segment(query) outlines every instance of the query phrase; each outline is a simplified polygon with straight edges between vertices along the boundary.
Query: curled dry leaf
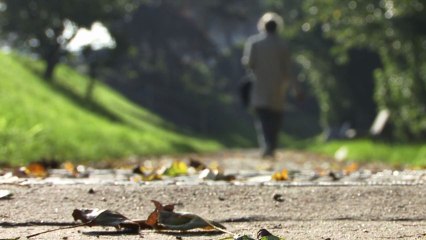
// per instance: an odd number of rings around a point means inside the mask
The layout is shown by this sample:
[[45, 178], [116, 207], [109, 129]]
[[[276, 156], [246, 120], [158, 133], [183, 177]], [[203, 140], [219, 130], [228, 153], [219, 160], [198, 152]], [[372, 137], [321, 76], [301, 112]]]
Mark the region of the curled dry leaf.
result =
[[156, 208], [149, 216], [146, 222], [150, 226], [155, 229], [164, 230], [174, 230], [185, 231], [199, 228], [207, 230], [215, 230], [224, 231], [225, 227], [219, 223], [213, 221], [207, 220], [197, 215], [189, 213], [184, 213], [174, 212], [174, 205], [166, 205], [164, 206], [160, 203], [158, 201], [152, 200]]
[[72, 214], [75, 221], [80, 220], [88, 226], [109, 226], [114, 227], [117, 229], [125, 228], [130, 230], [139, 231], [140, 227], [139, 222], [130, 220], [128, 218], [121, 214], [117, 212], [109, 210], [91, 209], [75, 209]]

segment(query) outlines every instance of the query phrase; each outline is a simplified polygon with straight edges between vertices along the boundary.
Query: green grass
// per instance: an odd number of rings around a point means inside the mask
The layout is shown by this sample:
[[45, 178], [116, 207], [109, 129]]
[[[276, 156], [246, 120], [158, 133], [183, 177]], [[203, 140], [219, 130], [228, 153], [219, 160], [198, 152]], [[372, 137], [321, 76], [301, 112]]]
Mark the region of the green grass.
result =
[[426, 144], [415, 143], [390, 143], [365, 139], [358, 139], [354, 140], [345, 140], [326, 142], [310, 142], [309, 144], [305, 143], [303, 148], [306, 150], [329, 155], [333, 157], [339, 149], [347, 152], [346, 160], [353, 160], [361, 162], [382, 162], [397, 166], [426, 167]]
[[87, 101], [83, 98], [88, 81], [88, 78], [65, 66], [59, 66], [56, 70], [54, 83], [49, 83], [40, 78], [43, 67], [42, 63], [9, 54], [0, 53], [0, 120], [0, 162], [13, 165], [20, 165], [43, 158], [63, 161], [67, 160], [81, 162], [120, 159], [132, 156], [140, 156], [186, 152], [214, 151], [223, 147], [218, 142], [206, 139], [202, 137], [180, 133], [174, 126], [148, 111], [130, 102], [124, 97], [100, 83], [96, 85], [92, 103]]

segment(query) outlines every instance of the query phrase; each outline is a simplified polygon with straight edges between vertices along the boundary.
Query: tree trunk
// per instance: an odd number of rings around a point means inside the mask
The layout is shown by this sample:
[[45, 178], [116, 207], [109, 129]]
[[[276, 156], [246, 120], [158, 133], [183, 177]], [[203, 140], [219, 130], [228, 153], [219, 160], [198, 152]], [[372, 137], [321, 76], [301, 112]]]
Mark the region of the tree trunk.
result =
[[60, 49], [61, 45], [59, 43], [52, 46], [52, 47], [46, 55], [45, 58], [46, 66], [44, 74], [44, 79], [50, 82], [52, 82], [53, 81], [54, 71], [56, 67], [59, 62], [60, 56]]
[[94, 63], [90, 63], [89, 66], [89, 76], [90, 78], [87, 87], [85, 95], [85, 99], [88, 101], [91, 101], [92, 99], [94, 88], [95, 87], [97, 74], [96, 73], [97, 69], [97, 65]]

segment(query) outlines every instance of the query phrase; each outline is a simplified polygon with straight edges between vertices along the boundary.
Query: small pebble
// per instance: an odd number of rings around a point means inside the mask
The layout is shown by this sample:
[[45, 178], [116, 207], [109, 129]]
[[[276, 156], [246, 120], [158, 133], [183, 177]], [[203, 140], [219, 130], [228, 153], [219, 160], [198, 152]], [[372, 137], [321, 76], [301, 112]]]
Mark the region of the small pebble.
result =
[[284, 202], [285, 200], [282, 194], [274, 194], [273, 197], [274, 200], [278, 202]]

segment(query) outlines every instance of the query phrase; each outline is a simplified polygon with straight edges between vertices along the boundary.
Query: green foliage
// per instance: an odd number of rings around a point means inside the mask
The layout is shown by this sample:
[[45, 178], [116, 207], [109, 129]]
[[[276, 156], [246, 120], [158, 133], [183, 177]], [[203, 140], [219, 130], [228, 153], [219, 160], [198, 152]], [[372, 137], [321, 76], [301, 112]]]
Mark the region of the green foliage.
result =
[[123, 0], [97, 0], [89, 1], [79, 0], [67, 1], [45, 0], [1, 0], [0, 17], [0, 33], [10, 46], [22, 49], [28, 52], [35, 53], [46, 62], [46, 67], [44, 77], [51, 80], [55, 67], [59, 63], [68, 43], [75, 36], [77, 28], [84, 27], [89, 27], [96, 21], [107, 22], [125, 13], [125, 8], [130, 9], [132, 6], [129, 1]]
[[[347, 121], [353, 122], [360, 116], [374, 114], [374, 109], [388, 109], [392, 112], [391, 121], [394, 127], [394, 136], [400, 139], [422, 139], [426, 134], [426, 32], [424, 27], [426, 23], [426, 7], [424, 2], [416, 0], [410, 1], [395, 1], [391, 0], [371, 1], [366, 0], [350, 1], [316, 0], [292, 1], [279, 1], [269, 0], [270, 6], [283, 14], [287, 27], [284, 34], [290, 39], [295, 47], [295, 54], [297, 62], [304, 67], [300, 77], [305, 77], [310, 83], [318, 100], [322, 115], [323, 126], [332, 126]], [[374, 103], [370, 101], [365, 102], [366, 95], [359, 91], [354, 94], [357, 80], [359, 85], [365, 85], [366, 91], [374, 87]], [[353, 58], [352, 52], [360, 50], [365, 53], [364, 61], [352, 62]], [[359, 73], [369, 68], [370, 72], [374, 70], [374, 84], [365, 80], [369, 76]], [[371, 61], [375, 54], [379, 61]], [[371, 109], [367, 111], [362, 111], [363, 106]]]
[[180, 133], [170, 124], [164, 121], [157, 116], [135, 105], [107, 87], [101, 84], [95, 90], [93, 103], [89, 104], [82, 100], [84, 96], [84, 87], [89, 79], [64, 66], [59, 66], [56, 83], [46, 83], [34, 72], [42, 72], [43, 64], [28, 60], [23, 60], [15, 56], [0, 54], [0, 65], [4, 66], [0, 70], [0, 130], [0, 161], [17, 165], [44, 158], [50, 159], [80, 161], [115, 159], [141, 155], [158, 154], [194, 151], [209, 151], [221, 148], [218, 143], [195, 137], [189, 137]]
[[348, 151], [347, 160], [354, 160], [362, 162], [382, 162], [397, 166], [415, 166], [426, 167], [426, 146], [424, 143], [410, 144], [396, 144], [370, 140], [366, 139], [358, 139], [360, 140], [335, 141], [324, 143], [316, 142], [318, 143], [310, 143], [305, 145], [307, 150], [308, 150], [333, 156], [340, 148], [345, 147]]

